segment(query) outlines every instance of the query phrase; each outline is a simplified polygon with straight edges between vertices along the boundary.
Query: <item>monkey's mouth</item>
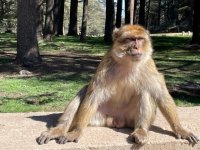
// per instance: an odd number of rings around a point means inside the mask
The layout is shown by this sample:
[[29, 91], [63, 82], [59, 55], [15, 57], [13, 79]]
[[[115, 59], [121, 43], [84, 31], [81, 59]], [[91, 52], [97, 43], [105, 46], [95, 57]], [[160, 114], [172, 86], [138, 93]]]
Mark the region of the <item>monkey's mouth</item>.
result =
[[127, 54], [134, 57], [139, 57], [143, 54], [142, 53], [136, 50], [130, 50], [125, 52], [127, 53]]

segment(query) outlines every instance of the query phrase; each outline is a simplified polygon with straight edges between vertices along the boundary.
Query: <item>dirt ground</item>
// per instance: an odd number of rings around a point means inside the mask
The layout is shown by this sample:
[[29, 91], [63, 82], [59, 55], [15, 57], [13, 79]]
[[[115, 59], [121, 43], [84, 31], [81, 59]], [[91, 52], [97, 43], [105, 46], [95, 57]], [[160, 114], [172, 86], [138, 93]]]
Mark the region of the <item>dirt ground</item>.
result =
[[[103, 127], [89, 127], [85, 130], [83, 135], [78, 143], [69, 143], [62, 145], [57, 144], [54, 139], [47, 144], [41, 145], [37, 145], [36, 139], [40, 134], [48, 128], [55, 125], [58, 118], [61, 114], [60, 112], [56, 112], [16, 113], [0, 113], [0, 119], [1, 117], [0, 126], [0, 150], [43, 150], [47, 149], [56, 150], [114, 150], [112, 149], [119, 150], [135, 149], [146, 150], [200, 150], [200, 142], [193, 147], [185, 140], [177, 139], [174, 136], [168, 124], [159, 111], [157, 115], [156, 120], [150, 130], [149, 134], [148, 143], [142, 147], [139, 147], [130, 140], [129, 135], [132, 131], [131, 129], [115, 129]], [[184, 107], [178, 108], [178, 112], [183, 126], [184, 127], [191, 131], [200, 138], [200, 121], [199, 117], [200, 111], [200, 107]]]

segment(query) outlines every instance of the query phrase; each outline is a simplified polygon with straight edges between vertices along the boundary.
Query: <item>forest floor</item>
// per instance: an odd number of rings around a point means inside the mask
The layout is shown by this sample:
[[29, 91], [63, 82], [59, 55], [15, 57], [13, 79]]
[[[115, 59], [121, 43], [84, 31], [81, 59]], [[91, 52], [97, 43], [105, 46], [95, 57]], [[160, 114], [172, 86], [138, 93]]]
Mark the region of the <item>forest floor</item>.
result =
[[[77, 39], [62, 37], [51, 42], [40, 43], [41, 55], [43, 60], [42, 63], [30, 68], [26, 68], [13, 63], [16, 56], [16, 41], [14, 35], [3, 35], [0, 39], [0, 116], [1, 120], [0, 125], [0, 146], [2, 150], [7, 149], [67, 149], [71, 150], [84, 149], [119, 149], [137, 149], [136, 145], [127, 137], [131, 133], [131, 129], [114, 129], [99, 127], [91, 127], [87, 128], [83, 136], [78, 143], [68, 143], [64, 145], [59, 145], [53, 140], [45, 145], [38, 145], [36, 139], [40, 133], [50, 127], [55, 125], [58, 118], [65, 105], [76, 93], [83, 85], [87, 84], [94, 73], [98, 65], [102, 58], [103, 54], [110, 46], [104, 44], [98, 39], [93, 39], [88, 43], [80, 43]], [[155, 52], [153, 56], [160, 72], [164, 74], [166, 79], [167, 85], [178, 106], [197, 106], [195, 107], [178, 107], [178, 112], [183, 126], [193, 132], [198, 136], [200, 135], [200, 130], [199, 126], [200, 122], [199, 116], [200, 110], [200, 100], [200, 72], [199, 68], [200, 62], [200, 51], [188, 49], [183, 43], [187, 43], [191, 38], [167, 37], [154, 37], [153, 40]], [[159, 111], [155, 123], [150, 129], [149, 142], [141, 149], [151, 149], [155, 150], [160, 149], [200, 149], [199, 143], [193, 147], [185, 140], [177, 140], [172, 133], [168, 124]], [[3, 112], [16, 112], [14, 113], [1, 113]], [[95, 50], [102, 48], [99, 52]], [[17, 112], [27, 112], [25, 113], [15, 113]]]
[[[34, 105], [36, 106], [40, 104], [44, 105], [53, 99], [61, 99], [58, 95], [62, 94], [55, 92], [57, 90], [53, 89], [57, 87], [63, 90], [63, 94], [67, 89], [62, 88], [69, 84], [73, 84], [69, 88], [73, 91], [69, 99], [68, 92], [66, 95], [68, 96], [61, 96], [65, 101], [54, 106], [48, 106], [42, 110], [49, 110], [49, 108], [49, 107], [53, 108], [51, 110], [60, 110], [60, 104], [63, 109], [63, 104], [74, 96], [77, 91], [82, 85], [86, 84], [91, 76], [90, 75], [94, 73], [98, 65], [101, 60], [102, 56], [95, 55], [91, 54], [84, 54], [69, 52], [62, 51], [56, 52], [41, 52], [42, 59], [42, 63], [34, 65], [34, 66], [29, 68], [14, 64], [14, 60], [16, 56], [16, 52], [10, 51], [0, 52], [0, 59], [7, 62], [0, 64], [0, 80], [9, 80], [12, 82], [7, 84], [7, 88], [11, 87], [15, 83], [15, 79], [20, 81], [16, 81], [17, 86], [14, 91], [0, 91], [0, 112], [5, 110], [5, 112], [11, 112], [6, 108], [1, 110], [1, 105], [5, 104], [7, 100], [8, 101], [17, 100], [24, 101], [30, 105]], [[37, 82], [32, 93], [27, 96], [23, 90], [23, 86], [29, 87], [28, 83], [22, 84], [22, 80]], [[62, 80], [72, 82], [70, 83], [65, 83], [59, 87], [59, 81], [64, 82]], [[43, 83], [39, 83], [38, 79], [45, 80], [49, 80], [43, 82]], [[40, 84], [44, 87], [40, 90], [37, 90]], [[52, 89], [48, 84], [56, 85]], [[37, 111], [39, 110], [32, 110], [28, 108], [27, 110], [33, 111]], [[5, 84], [2, 83], [2, 88]], [[39, 91], [39, 93], [34, 91], [34, 90]], [[14, 109], [15, 112], [18, 108]], [[46, 86], [44, 82], [47, 84]]]
[[[90, 38], [88, 42], [82, 43], [75, 38], [69, 37], [70, 38], [62, 37], [56, 38], [51, 42], [44, 42], [40, 43], [40, 53], [43, 60], [41, 64], [38, 64], [30, 68], [26, 68], [15, 64], [13, 62], [16, 56], [16, 41], [14, 35], [4, 35], [5, 38], [0, 39], [0, 99], [0, 112], [18, 112], [41, 111], [50, 111], [63, 110], [65, 103], [72, 99], [76, 93], [81, 87], [89, 82], [102, 58], [105, 51], [109, 49], [110, 45], [103, 44], [102, 39], [96, 38]], [[178, 106], [191, 106], [200, 105], [200, 72], [199, 68], [200, 60], [200, 55], [199, 51], [189, 49], [184, 43], [189, 43], [189, 37], [167, 37], [160, 36], [156, 37], [153, 37], [153, 42], [155, 51], [153, 56], [160, 72], [164, 74], [166, 79], [167, 85]]]

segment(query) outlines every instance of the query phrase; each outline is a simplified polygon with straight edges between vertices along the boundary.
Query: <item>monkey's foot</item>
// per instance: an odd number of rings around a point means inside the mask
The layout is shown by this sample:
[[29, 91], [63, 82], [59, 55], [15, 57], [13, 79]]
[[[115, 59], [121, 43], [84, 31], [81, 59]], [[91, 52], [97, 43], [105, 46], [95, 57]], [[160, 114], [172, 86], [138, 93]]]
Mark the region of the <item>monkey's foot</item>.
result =
[[179, 129], [175, 132], [177, 133], [175, 133], [178, 139], [182, 138], [183, 139], [187, 139], [188, 140], [190, 144], [195, 145], [197, 143], [198, 143], [199, 140], [198, 137], [193, 134], [194, 133], [189, 132], [186, 130], [182, 128]]
[[41, 145], [43, 144], [47, 144], [50, 140], [54, 139], [62, 135], [64, 135], [64, 131], [65, 133], [63, 126], [58, 126], [54, 128], [52, 128], [48, 131], [46, 131], [42, 132], [40, 136], [36, 139], [37, 143]]
[[37, 143], [41, 145], [43, 144], [47, 144], [52, 138], [51, 134], [49, 133], [51, 132], [45, 131], [43, 132], [42, 132], [40, 136], [36, 139]]
[[148, 138], [148, 135], [147, 130], [143, 129], [136, 129], [131, 135], [131, 137], [135, 143], [142, 145], [146, 143]]
[[57, 143], [62, 144], [64, 144], [68, 142], [76, 142], [77, 143], [81, 134], [81, 131], [77, 129], [72, 131], [67, 133], [66, 135], [58, 137]]

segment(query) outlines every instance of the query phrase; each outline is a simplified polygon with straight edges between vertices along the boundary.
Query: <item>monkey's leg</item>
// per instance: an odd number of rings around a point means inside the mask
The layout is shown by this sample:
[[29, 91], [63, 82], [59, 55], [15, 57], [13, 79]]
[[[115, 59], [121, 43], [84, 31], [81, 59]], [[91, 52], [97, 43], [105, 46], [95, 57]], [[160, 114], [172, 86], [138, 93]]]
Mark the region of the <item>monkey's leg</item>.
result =
[[146, 143], [148, 139], [148, 132], [149, 128], [155, 117], [156, 110], [156, 106], [154, 102], [150, 97], [149, 93], [145, 92], [144, 92], [138, 100], [138, 104], [137, 113], [138, 113], [135, 119], [134, 126], [134, 131], [135, 132], [131, 133], [131, 137], [135, 143], [142, 145]]
[[61, 135], [58, 139], [58, 143], [61, 144], [65, 144], [67, 142], [78, 142], [79, 139], [82, 133], [84, 128], [88, 125], [90, 120], [97, 110], [97, 102], [93, 101], [92, 100], [90, 96], [89, 95], [85, 97], [85, 98], [81, 104], [74, 119], [70, 128], [69, 132], [68, 132], [62, 136]]
[[194, 134], [186, 130], [181, 126], [177, 113], [176, 106], [172, 98], [169, 94], [167, 90], [166, 89], [164, 96], [163, 94], [163, 99], [159, 100], [158, 103], [160, 109], [163, 114], [169, 123], [171, 127], [175, 134], [176, 134], [177, 138], [181, 138], [186, 139], [192, 144], [196, 144], [199, 140]]
[[66, 108], [64, 112], [60, 118], [59, 117], [59, 121], [56, 127], [51, 128], [47, 131], [42, 132], [40, 136], [37, 139], [38, 144], [44, 144], [48, 143], [51, 139], [54, 139], [59, 137], [65, 135], [65, 134], [69, 129], [76, 113], [81, 103], [85, 96], [87, 88], [87, 85], [80, 90], [76, 96], [69, 104]]

